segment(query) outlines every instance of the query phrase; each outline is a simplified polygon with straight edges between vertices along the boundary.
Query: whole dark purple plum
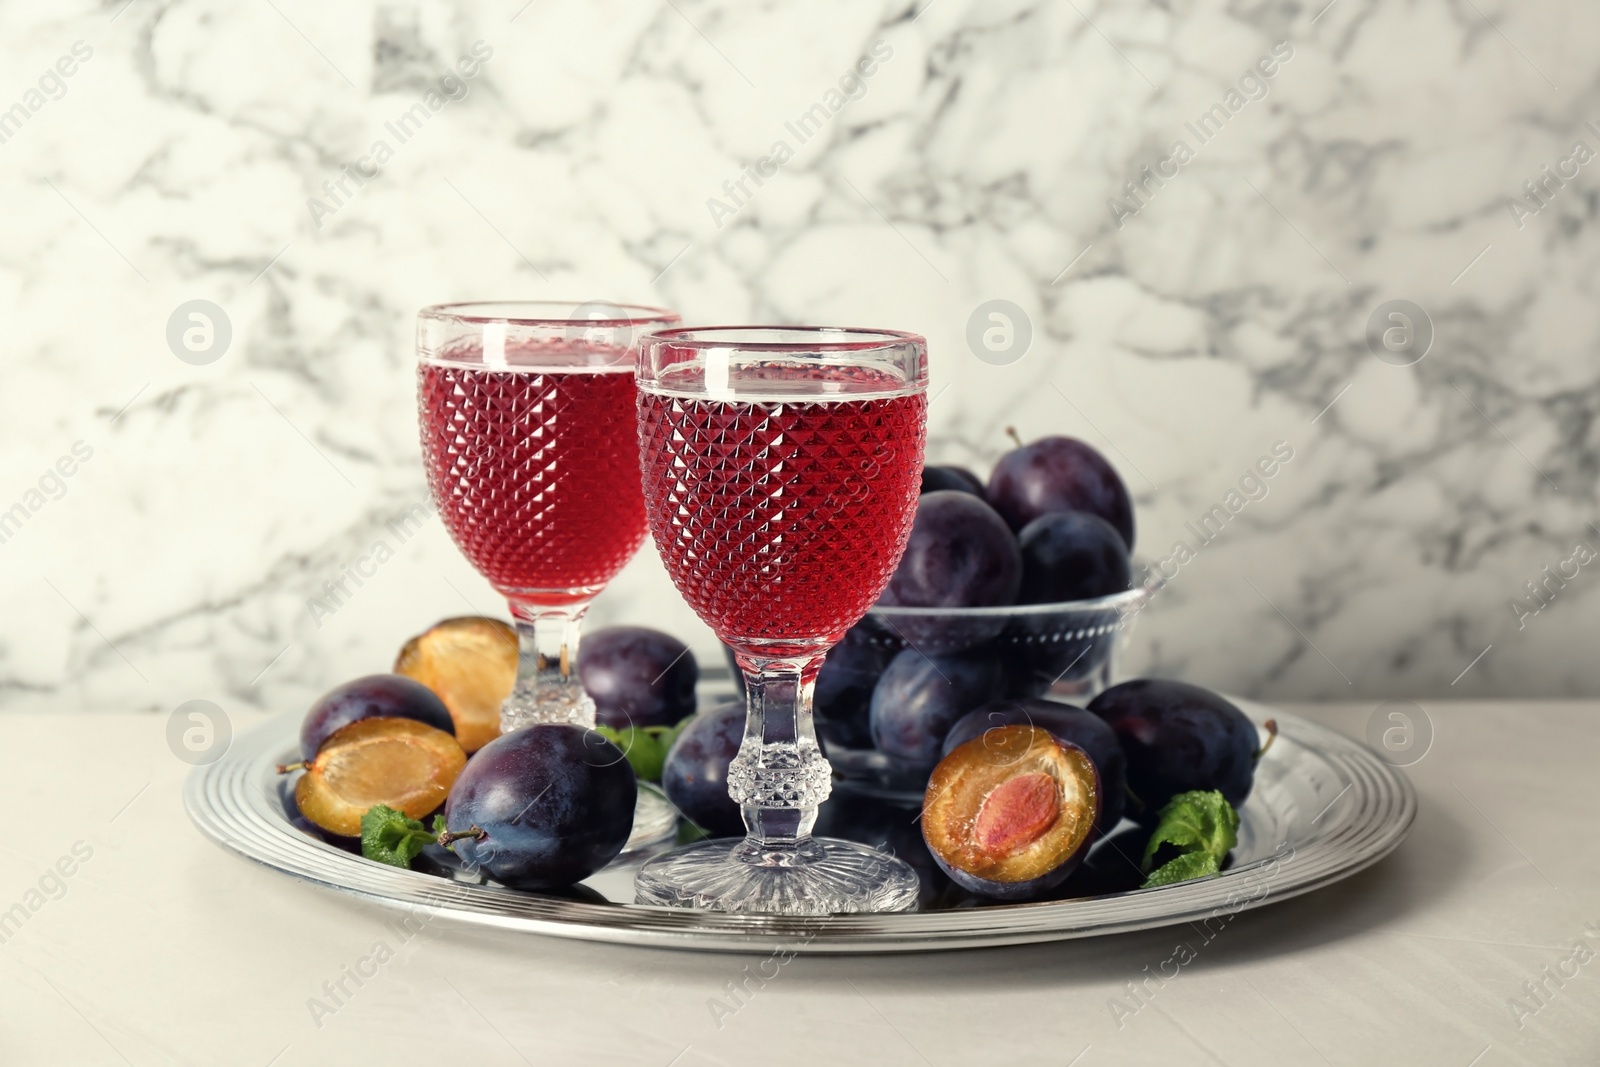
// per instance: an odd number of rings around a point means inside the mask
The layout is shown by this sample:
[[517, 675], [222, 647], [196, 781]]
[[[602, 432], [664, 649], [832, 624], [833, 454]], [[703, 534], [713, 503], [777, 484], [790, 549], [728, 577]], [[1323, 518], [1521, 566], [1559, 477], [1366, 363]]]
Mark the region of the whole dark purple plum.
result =
[[1018, 534], [1023, 573], [1017, 602], [1029, 605], [1095, 599], [1129, 589], [1131, 572], [1127, 546], [1118, 530], [1099, 516], [1083, 511], [1048, 512], [1024, 526]]
[[906, 551], [880, 600], [882, 605], [908, 607], [962, 607], [1008, 605], [1015, 601], [1021, 574], [1021, 561], [1016, 541], [1002, 518], [981, 499], [965, 491], [942, 490], [920, 496]]
[[943, 744], [943, 755], [947, 755], [960, 745], [998, 727], [1028, 725], [1044, 729], [1059, 741], [1077, 746], [1085, 751], [1095, 766], [1102, 788], [1102, 802], [1097, 831], [1103, 835], [1116, 827], [1123, 815], [1126, 799], [1126, 759], [1115, 732], [1099, 716], [1074, 705], [1039, 699], [992, 701], [964, 716], [951, 728]]
[[340, 729], [359, 720], [382, 717], [411, 719], [455, 736], [455, 725], [447, 707], [433, 691], [421, 683], [397, 674], [380, 674], [358, 678], [330, 690], [314, 703], [303, 720], [300, 735], [301, 758], [309, 761], [315, 758], [323, 742]]
[[570, 886], [606, 866], [624, 849], [632, 829], [637, 793], [636, 777], [623, 752], [600, 733], [572, 724], [539, 724], [505, 733], [478, 750], [456, 780], [444, 808], [448, 835], [442, 838], [467, 865], [479, 868], [492, 879], [511, 888], [541, 890]]
[[871, 698], [870, 718], [873, 741], [879, 752], [915, 766], [931, 768], [939, 759], [944, 738], [955, 722], [968, 712], [996, 697], [1004, 684], [1003, 667], [994, 657], [978, 655], [925, 655], [915, 649], [906, 649], [895, 656], [879, 679]]
[[1127, 784], [1142, 806], [1139, 818], [1152, 819], [1175, 794], [1192, 790], [1217, 790], [1236, 808], [1245, 801], [1251, 790], [1257, 756], [1262, 746], [1256, 727], [1236, 706], [1209, 690], [1185, 683], [1160, 679], [1140, 679], [1116, 685], [1097, 696], [1087, 707], [1114, 729], [1127, 759]]
[[[921, 495], [905, 554], [879, 601], [879, 606], [904, 609], [1002, 606], [1014, 603], [1021, 577], [1021, 558], [1014, 536], [999, 515], [977, 496], [962, 491], [944, 490]], [[911, 614], [888, 612], [882, 617], [906, 643], [930, 653], [949, 653], [971, 648], [997, 635], [1004, 626], [1004, 619], [980, 615], [963, 617], [934, 612]]]
[[693, 714], [696, 706], [695, 689], [700, 674], [696, 660], [683, 642], [663, 632], [644, 627], [618, 626], [600, 629], [586, 636], [580, 646], [577, 668], [581, 683], [595, 703], [597, 723], [612, 728], [670, 726]]
[[1120, 476], [1099, 452], [1080, 440], [1062, 436], [1045, 437], [1004, 454], [993, 468], [985, 497], [1013, 529], [1018, 531], [1047, 512], [1073, 510], [1090, 512], [1106, 520], [1119, 532], [1130, 552], [1134, 543], [1135, 526], [1132, 500]]
[[966, 492], [982, 498], [984, 494], [984, 484], [971, 470], [958, 466], [926, 466], [922, 472], [920, 492], [924, 494], [936, 491], [955, 491]]
[[871, 697], [878, 680], [895, 654], [895, 650], [878, 643], [859, 625], [847, 632], [844, 638], [828, 652], [815, 684], [814, 697], [814, 713], [816, 728], [824, 743], [860, 749], [872, 747], [870, 720]]
[[680, 733], [666, 757], [661, 785], [669, 800], [683, 815], [715, 837], [744, 835], [744, 826], [739, 807], [728, 794], [728, 766], [737, 754], [743, 737], [746, 709], [743, 702], [730, 702], [699, 713]]

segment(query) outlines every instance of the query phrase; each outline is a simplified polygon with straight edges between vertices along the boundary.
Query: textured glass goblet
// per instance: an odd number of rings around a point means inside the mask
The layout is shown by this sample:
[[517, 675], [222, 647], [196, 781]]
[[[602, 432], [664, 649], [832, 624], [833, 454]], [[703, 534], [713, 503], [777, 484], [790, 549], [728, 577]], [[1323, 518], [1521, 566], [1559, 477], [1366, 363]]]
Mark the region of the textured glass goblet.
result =
[[[507, 599], [519, 640], [519, 665], [514, 689], [501, 708], [501, 732], [544, 723], [595, 724], [595, 706], [579, 682], [576, 666], [582, 619], [591, 601], [634, 555], [646, 533], [638, 470], [634, 378], [636, 341], [645, 331], [677, 323], [674, 311], [614, 304], [529, 301], [440, 305], [420, 312], [417, 337], [421, 446], [430, 489], [443, 524], [468, 559]], [[633, 841], [654, 840], [670, 830], [675, 820], [663, 798], [641, 790]]]
[[918, 498], [926, 422], [926, 346], [922, 338], [901, 333], [852, 329], [723, 327], [662, 330], [644, 338], [639, 348], [639, 437], [646, 509], [654, 541], [670, 576], [690, 605], [733, 651], [746, 679], [748, 707], [744, 739], [728, 774], [730, 795], [741, 806], [747, 837], [701, 842], [650, 860], [636, 876], [639, 903], [735, 911], [816, 914], [907, 910], [916, 904], [917, 876], [906, 863], [865, 846], [811, 835], [819, 804], [830, 794], [830, 767], [815, 742], [811, 694], [825, 654], [878, 598], [904, 551]]

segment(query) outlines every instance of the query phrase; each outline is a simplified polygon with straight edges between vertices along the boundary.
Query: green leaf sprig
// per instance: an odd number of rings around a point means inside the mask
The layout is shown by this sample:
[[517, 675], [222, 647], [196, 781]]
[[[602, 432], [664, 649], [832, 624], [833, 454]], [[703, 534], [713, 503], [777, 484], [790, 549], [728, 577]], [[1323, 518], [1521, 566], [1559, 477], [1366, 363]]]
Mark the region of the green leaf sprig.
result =
[[[1156, 827], [1145, 847], [1140, 869], [1148, 875], [1141, 888], [1162, 886], [1218, 874], [1223, 860], [1237, 842], [1239, 815], [1220, 793], [1215, 791], [1191, 791], [1175, 795], [1159, 814]], [[1152, 866], [1158, 854], [1169, 855], [1175, 850], [1178, 854], [1152, 871]]]
[[694, 717], [689, 717], [672, 726], [631, 726], [620, 729], [597, 725], [595, 729], [618, 746], [627, 758], [639, 780], [653, 782], [660, 782], [667, 754], [681, 732]]
[[427, 830], [421, 822], [385, 805], [380, 804], [372, 807], [362, 817], [360, 838], [363, 857], [393, 866], [409, 869], [412, 862], [425, 846], [437, 842], [439, 833], [445, 829], [443, 815], [435, 815], [433, 830]]

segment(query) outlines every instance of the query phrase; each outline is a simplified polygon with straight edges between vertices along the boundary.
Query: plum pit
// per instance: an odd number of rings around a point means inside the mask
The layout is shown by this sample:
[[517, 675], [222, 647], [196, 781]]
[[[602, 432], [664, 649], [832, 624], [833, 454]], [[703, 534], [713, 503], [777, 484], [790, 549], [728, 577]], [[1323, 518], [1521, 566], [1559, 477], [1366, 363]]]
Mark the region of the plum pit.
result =
[[1059, 788], [1053, 775], [1041, 772], [1012, 778], [995, 787], [984, 799], [973, 822], [973, 837], [982, 849], [996, 856], [1008, 856], [1021, 851], [1045, 833], [1057, 820], [1060, 810]]

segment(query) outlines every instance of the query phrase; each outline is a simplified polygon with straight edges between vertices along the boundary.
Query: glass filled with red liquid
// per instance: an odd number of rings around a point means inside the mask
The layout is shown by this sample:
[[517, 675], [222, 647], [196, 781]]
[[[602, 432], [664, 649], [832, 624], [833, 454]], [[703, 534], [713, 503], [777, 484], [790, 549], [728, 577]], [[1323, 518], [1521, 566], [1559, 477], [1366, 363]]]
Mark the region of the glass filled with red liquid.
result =
[[700, 842], [650, 860], [636, 876], [639, 903], [739, 911], [814, 914], [907, 910], [916, 904], [917, 876], [906, 863], [869, 847], [811, 835], [818, 807], [830, 792], [830, 767], [817, 745], [812, 718], [812, 691], [825, 654], [879, 597], [904, 551], [918, 499], [926, 423], [926, 343], [919, 336], [887, 331], [821, 328], [716, 327], [657, 331], [640, 342], [637, 421], [645, 507], [655, 545], [674, 584], [697, 613], [732, 650], [746, 679], [748, 706], [744, 739], [728, 773], [730, 796], [741, 806], [747, 837]]
[[676, 312], [647, 307], [531, 301], [440, 305], [422, 310], [418, 323], [418, 399], [422, 454], [432, 496], [446, 530], [469, 560], [507, 600], [521, 644], [516, 686], [501, 708], [502, 732], [537, 723], [564, 722], [593, 727], [596, 709], [577, 678], [576, 657], [583, 616], [590, 602], [635, 554], [647, 532], [639, 481], [634, 378], [637, 340], [649, 330], [677, 323]]

